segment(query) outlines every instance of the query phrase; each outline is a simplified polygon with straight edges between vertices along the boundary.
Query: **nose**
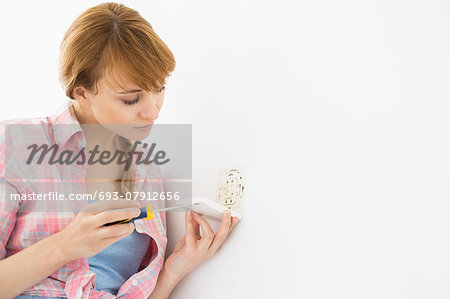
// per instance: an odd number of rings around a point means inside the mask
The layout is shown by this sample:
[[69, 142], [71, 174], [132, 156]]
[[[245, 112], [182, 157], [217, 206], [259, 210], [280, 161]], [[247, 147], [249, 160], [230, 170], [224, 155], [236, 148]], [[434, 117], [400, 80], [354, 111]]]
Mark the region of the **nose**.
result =
[[142, 110], [139, 111], [139, 117], [148, 121], [149, 120], [153, 122], [155, 120], [159, 117], [159, 113], [160, 107], [158, 107], [157, 102], [153, 95], [149, 94], [144, 98], [144, 100], [145, 104], [142, 106]]

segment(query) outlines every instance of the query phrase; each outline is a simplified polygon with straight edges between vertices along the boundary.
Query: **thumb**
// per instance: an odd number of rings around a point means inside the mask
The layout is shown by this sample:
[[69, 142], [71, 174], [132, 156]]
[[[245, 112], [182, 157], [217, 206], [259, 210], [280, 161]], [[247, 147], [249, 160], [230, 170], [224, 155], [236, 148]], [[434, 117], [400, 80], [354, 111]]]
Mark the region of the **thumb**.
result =
[[176, 245], [173, 250], [175, 252], [180, 250], [185, 246], [186, 242], [185, 243], [186, 239], [186, 235], [184, 236], [183, 237], [183, 238], [179, 240], [179, 241]]

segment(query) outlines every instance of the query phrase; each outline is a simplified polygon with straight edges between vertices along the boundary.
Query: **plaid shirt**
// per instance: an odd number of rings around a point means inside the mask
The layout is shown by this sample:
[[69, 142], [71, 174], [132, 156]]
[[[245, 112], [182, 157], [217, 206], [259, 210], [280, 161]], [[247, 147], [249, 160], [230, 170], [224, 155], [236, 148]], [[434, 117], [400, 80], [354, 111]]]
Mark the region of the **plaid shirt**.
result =
[[[64, 180], [69, 176], [70, 183], [62, 184], [56, 180], [51, 180], [42, 184], [31, 183], [22, 179], [36, 176], [36, 171], [30, 167], [26, 168], [17, 163], [9, 163], [5, 168], [6, 153], [14, 151], [14, 160], [21, 162], [26, 161], [26, 156], [19, 149], [24, 149], [32, 143], [45, 142], [66, 147], [71, 146], [75, 148], [85, 139], [79, 122], [69, 109], [70, 100], [59, 107], [56, 113], [50, 117], [19, 119], [10, 119], [0, 123], [0, 259], [10, 256], [51, 235], [60, 231], [75, 218], [76, 212], [62, 213], [57, 211], [49, 212], [24, 212], [25, 205], [32, 204], [28, 201], [12, 201], [6, 199], [5, 194], [17, 193], [21, 195], [33, 192], [38, 193], [47, 193], [53, 191], [61, 191], [62, 185], [73, 193], [86, 193], [85, 182], [86, 164], [72, 163], [70, 173], [64, 172]], [[159, 273], [164, 263], [164, 256], [167, 243], [165, 212], [155, 213], [153, 220], [139, 219], [134, 221], [136, 231], [150, 236], [151, 240], [148, 250], [139, 268], [138, 272], [131, 276], [119, 289], [117, 295], [113, 295], [108, 292], [96, 290], [94, 281], [95, 273], [90, 271], [87, 258], [82, 258], [71, 261], [34, 286], [21, 294], [36, 295], [45, 297], [92, 298], [147, 298], [154, 289]], [[158, 168], [152, 164], [142, 167], [133, 163], [131, 167], [136, 184], [135, 191], [152, 192], [162, 192], [164, 187]], [[5, 134], [9, 127], [4, 124], [35, 124], [31, 126], [19, 126], [26, 130], [14, 135], [12, 142], [5, 142]], [[42, 173], [53, 178], [62, 179], [61, 173], [55, 165], [44, 165], [39, 166], [44, 168]], [[54, 124], [72, 124], [63, 130]]]

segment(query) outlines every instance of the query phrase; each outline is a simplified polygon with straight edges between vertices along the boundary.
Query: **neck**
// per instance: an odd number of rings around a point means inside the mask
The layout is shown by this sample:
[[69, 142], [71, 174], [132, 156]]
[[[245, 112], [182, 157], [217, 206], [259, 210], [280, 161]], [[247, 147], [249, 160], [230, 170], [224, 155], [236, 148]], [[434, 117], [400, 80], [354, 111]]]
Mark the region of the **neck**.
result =
[[86, 141], [86, 149], [88, 150], [92, 149], [97, 145], [101, 148], [106, 148], [110, 149], [114, 148], [114, 139], [117, 135], [116, 133], [104, 127], [97, 121], [90, 108], [90, 107], [83, 106], [77, 101], [75, 101], [72, 106], [75, 115], [79, 122], [84, 134]]
[[99, 124], [99, 123], [94, 116], [91, 108], [87, 106], [83, 105], [82, 105], [77, 101], [76, 101], [72, 103], [72, 104], [75, 114], [80, 124], [80, 125], [89, 124]]

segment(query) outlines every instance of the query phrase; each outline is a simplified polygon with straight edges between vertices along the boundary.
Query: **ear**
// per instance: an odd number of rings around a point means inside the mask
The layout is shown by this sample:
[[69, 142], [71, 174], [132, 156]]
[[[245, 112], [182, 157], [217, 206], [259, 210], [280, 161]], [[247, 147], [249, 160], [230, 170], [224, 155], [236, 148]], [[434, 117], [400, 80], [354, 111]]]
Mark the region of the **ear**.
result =
[[74, 99], [80, 103], [89, 103], [90, 97], [89, 93], [87, 89], [81, 86], [76, 86], [73, 91], [73, 95]]

